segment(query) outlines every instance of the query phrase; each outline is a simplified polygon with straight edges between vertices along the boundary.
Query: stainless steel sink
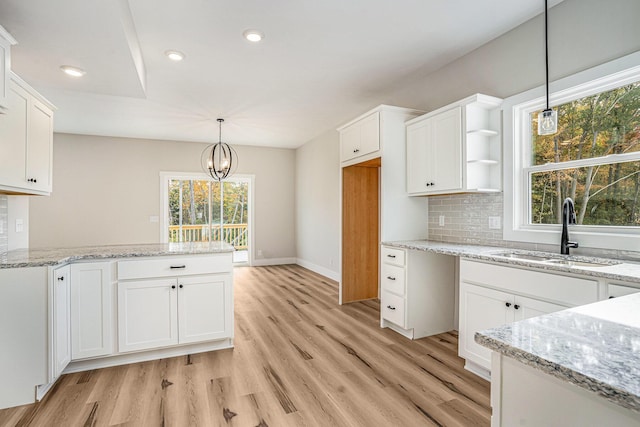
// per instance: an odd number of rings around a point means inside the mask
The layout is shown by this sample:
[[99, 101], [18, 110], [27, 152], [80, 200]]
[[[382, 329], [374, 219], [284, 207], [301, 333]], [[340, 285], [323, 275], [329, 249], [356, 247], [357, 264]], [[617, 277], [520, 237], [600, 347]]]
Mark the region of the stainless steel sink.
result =
[[579, 261], [573, 260], [555, 259], [551, 259], [544, 262], [546, 264], [550, 264], [567, 266], [572, 267], [604, 267], [618, 264], [615, 262], [597, 262]]
[[511, 259], [520, 260], [534, 261], [543, 262], [551, 259], [551, 258], [541, 255], [524, 254], [509, 252], [496, 252], [491, 255], [503, 257]]
[[620, 264], [621, 262], [604, 260], [600, 261], [592, 260], [594, 261], [581, 260], [563, 259], [541, 254], [540, 255], [534, 254], [526, 254], [509, 251], [501, 251], [492, 253], [492, 255], [516, 260], [529, 261], [538, 262], [542, 264], [563, 266], [570, 267], [603, 267]]

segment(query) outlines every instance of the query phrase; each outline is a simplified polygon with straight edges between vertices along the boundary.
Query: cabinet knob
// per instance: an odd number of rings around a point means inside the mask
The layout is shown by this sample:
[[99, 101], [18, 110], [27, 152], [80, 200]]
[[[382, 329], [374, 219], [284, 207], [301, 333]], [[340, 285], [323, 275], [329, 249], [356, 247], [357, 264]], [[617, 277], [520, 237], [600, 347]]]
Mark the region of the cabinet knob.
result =
[[64, 276], [60, 276], [56, 279], [59, 281], [64, 281]]
[[356, 148], [356, 149], [353, 150], [353, 153], [358, 153], [360, 150]]
[[512, 304], [509, 302], [507, 302], [505, 303], [506, 307], [510, 307]]
[[389, 305], [386, 307], [391, 310], [395, 310], [396, 308]]
[[520, 307], [520, 305], [516, 305], [518, 304], [514, 305], [514, 307], [517, 311]]
[[183, 287], [182, 283], [181, 285], [180, 283], [179, 288], [182, 289]]
[[391, 276], [387, 276], [387, 279], [390, 280], [395, 281], [396, 279], [396, 278]]
[[176, 286], [174, 285], [171, 286], [172, 289], [176, 289]]

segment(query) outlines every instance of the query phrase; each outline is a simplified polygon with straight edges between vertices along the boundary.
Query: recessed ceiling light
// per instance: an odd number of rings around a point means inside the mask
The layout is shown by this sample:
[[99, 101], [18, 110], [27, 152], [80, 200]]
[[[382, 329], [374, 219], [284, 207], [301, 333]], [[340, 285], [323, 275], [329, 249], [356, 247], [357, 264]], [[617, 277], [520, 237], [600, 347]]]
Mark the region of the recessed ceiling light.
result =
[[165, 51], [165, 54], [170, 60], [175, 61], [181, 61], [184, 59], [185, 55], [181, 52], [173, 50], [169, 50]]
[[257, 42], [261, 41], [264, 37], [263, 33], [257, 30], [246, 30], [243, 34], [244, 37], [248, 40], [252, 42]]
[[72, 66], [67, 65], [64, 65], [59, 68], [68, 75], [74, 77], [81, 77], [85, 75], [86, 71], [80, 68]]

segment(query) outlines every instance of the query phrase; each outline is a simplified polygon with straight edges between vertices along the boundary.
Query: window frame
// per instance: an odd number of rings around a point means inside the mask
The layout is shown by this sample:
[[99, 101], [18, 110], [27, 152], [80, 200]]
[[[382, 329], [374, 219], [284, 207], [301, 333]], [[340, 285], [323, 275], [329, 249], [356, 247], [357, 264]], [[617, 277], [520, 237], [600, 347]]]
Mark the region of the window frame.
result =
[[[545, 107], [545, 86], [540, 87], [506, 98], [502, 106], [503, 115], [504, 201], [504, 218], [503, 239], [513, 241], [559, 245], [561, 224], [530, 224], [529, 219], [530, 212], [529, 205], [531, 197], [529, 192], [531, 172], [546, 169], [546, 165], [531, 166], [531, 125], [530, 114]], [[588, 96], [640, 81], [640, 51], [550, 83], [550, 105], [555, 106]], [[640, 227], [616, 226], [598, 226], [580, 225], [571, 227], [570, 233], [573, 240], [578, 241], [581, 247], [638, 251], [640, 247]], [[554, 164], [553, 170], [581, 166], [595, 162], [602, 163], [603, 157]], [[610, 155], [612, 163], [640, 159], [640, 153], [636, 152], [619, 155]]]

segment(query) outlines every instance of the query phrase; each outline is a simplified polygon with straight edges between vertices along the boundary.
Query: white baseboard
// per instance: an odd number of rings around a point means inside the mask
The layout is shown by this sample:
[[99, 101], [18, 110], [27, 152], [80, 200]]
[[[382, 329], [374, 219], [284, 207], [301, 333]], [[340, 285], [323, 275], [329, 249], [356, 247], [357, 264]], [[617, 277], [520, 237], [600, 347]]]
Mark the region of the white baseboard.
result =
[[64, 369], [63, 374], [71, 373], [103, 368], [147, 361], [165, 358], [181, 356], [231, 348], [233, 348], [233, 338], [228, 338], [222, 340], [191, 344], [145, 351], [140, 352], [126, 353], [96, 358], [73, 361]]
[[262, 266], [279, 265], [292, 264], [296, 264], [296, 258], [292, 257], [286, 258], [278, 258], [258, 259], [254, 259], [252, 266]]
[[324, 276], [335, 281], [340, 281], [340, 273], [321, 266], [319, 266], [303, 259], [297, 258], [295, 263], [314, 272]]

